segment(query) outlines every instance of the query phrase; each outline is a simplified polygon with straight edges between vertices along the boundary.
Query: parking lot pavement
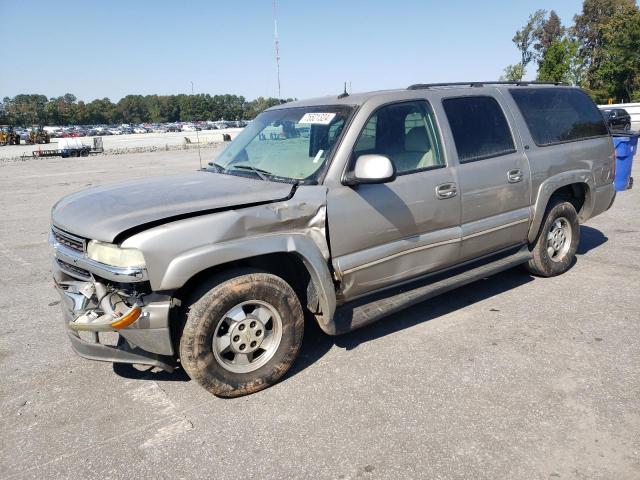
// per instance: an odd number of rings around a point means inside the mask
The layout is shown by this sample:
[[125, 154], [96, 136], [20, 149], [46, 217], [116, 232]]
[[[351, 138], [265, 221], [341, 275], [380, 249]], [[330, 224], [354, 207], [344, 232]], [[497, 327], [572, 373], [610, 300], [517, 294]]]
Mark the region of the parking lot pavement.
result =
[[534, 278], [518, 269], [466, 286], [346, 336], [330, 338], [309, 327], [299, 361], [277, 386], [247, 397], [225, 401], [211, 396], [181, 373], [148, 372], [80, 359], [71, 350], [63, 329], [57, 296], [51, 285], [47, 240], [50, 207], [61, 196], [84, 187], [123, 179], [194, 170], [198, 164], [195, 150], [146, 154], [15, 163], [0, 166], [0, 413], [0, 478], [269, 478], [588, 479], [640, 479], [640, 239], [639, 190], [620, 193], [612, 210], [584, 225], [577, 263], [567, 274], [551, 279]]

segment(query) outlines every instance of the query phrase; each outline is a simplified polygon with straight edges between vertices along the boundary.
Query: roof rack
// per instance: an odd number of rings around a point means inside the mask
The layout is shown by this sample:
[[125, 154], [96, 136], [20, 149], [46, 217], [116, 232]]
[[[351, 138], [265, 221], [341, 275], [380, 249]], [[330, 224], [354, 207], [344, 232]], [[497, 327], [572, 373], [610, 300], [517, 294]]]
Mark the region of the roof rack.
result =
[[413, 90], [426, 89], [434, 87], [457, 87], [461, 86], [472, 87], [482, 87], [486, 85], [510, 85], [517, 86], [540, 85], [568, 86], [566, 83], [558, 82], [522, 81], [488, 81], [486, 82], [450, 82], [440, 83], [418, 84], [410, 85], [406, 90]]

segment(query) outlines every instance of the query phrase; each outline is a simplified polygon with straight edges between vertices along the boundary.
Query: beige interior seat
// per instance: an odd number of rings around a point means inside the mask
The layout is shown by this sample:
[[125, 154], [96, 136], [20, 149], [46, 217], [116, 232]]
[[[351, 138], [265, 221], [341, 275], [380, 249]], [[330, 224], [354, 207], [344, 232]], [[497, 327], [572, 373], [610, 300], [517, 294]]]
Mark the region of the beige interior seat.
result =
[[410, 171], [430, 167], [436, 165], [433, 153], [426, 129], [421, 126], [410, 128], [405, 137], [405, 148], [403, 152], [399, 152], [392, 155], [394, 161], [398, 172]]

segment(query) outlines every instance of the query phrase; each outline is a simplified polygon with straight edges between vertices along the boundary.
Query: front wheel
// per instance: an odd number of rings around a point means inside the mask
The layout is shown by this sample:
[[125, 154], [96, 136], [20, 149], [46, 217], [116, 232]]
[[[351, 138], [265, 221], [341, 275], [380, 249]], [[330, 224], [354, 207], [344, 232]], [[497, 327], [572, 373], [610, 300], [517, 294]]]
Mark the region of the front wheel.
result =
[[239, 273], [205, 286], [195, 295], [190, 304], [179, 347], [181, 364], [189, 376], [210, 392], [221, 397], [235, 397], [256, 392], [272, 385], [287, 372], [297, 356], [302, 341], [304, 329], [304, 317], [301, 305], [293, 289], [283, 280], [275, 275], [259, 272]]
[[527, 269], [533, 274], [544, 277], [549, 277], [559, 275], [567, 271], [573, 264], [580, 238], [580, 231], [577, 212], [572, 204], [566, 201], [556, 200], [549, 208], [546, 214], [537, 239], [533, 245], [532, 253], [534, 257], [527, 263]]

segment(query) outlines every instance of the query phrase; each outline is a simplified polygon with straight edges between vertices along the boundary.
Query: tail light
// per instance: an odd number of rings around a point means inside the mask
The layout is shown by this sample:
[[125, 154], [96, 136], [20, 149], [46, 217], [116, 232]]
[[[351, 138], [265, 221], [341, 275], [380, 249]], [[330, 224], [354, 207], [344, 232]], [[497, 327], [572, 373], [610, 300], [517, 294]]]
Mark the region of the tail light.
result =
[[616, 151], [614, 146], [612, 149], [612, 156], [611, 154], [612, 161], [611, 176], [611, 180], [615, 180], [616, 172]]

